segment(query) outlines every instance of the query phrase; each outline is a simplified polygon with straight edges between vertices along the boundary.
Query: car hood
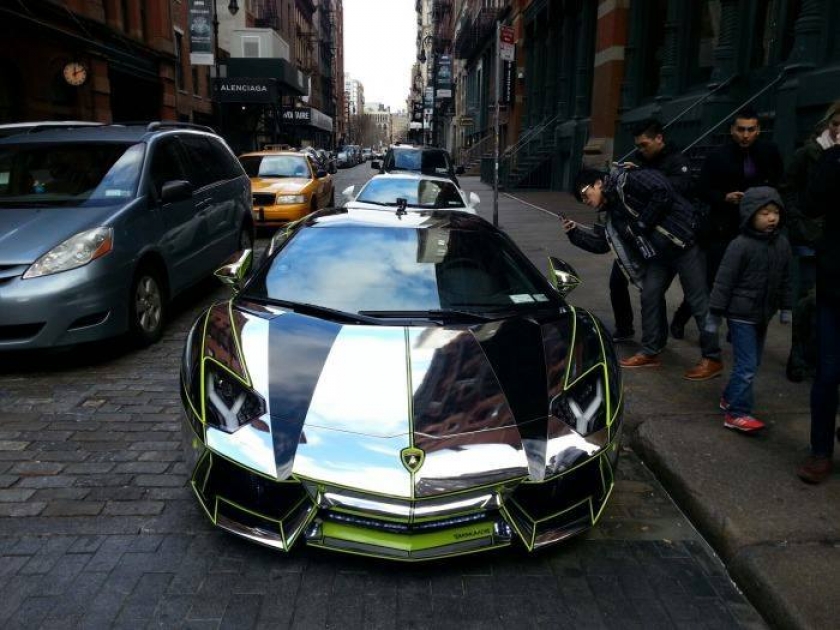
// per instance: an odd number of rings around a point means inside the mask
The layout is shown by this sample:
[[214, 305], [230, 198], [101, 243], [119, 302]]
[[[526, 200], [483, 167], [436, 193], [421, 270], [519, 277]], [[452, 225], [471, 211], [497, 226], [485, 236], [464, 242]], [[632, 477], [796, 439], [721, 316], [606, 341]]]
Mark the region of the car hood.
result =
[[310, 479], [329, 486], [400, 497], [429, 496], [530, 477], [540, 479], [545, 475], [547, 441], [565, 440], [575, 456], [587, 456], [599, 448], [549, 413], [550, 401], [564, 391], [574, 327], [574, 310], [563, 309], [548, 323], [517, 317], [474, 326], [424, 327], [345, 325], [289, 312], [230, 309], [220, 304], [209, 311], [202, 351], [206, 361], [220, 362], [243, 379], [267, 402], [262, 421], [248, 424], [230, 434], [207, 426], [206, 443], [213, 450], [245, 466], [279, 479]]
[[39, 257], [68, 238], [80, 232], [103, 224], [113, 214], [114, 206], [96, 207], [60, 207], [16, 208], [0, 207], [0, 265], [31, 264]]
[[252, 192], [269, 192], [277, 194], [294, 194], [298, 193], [306, 187], [312, 180], [307, 178], [290, 178], [276, 179], [256, 178], [251, 180], [252, 184]]

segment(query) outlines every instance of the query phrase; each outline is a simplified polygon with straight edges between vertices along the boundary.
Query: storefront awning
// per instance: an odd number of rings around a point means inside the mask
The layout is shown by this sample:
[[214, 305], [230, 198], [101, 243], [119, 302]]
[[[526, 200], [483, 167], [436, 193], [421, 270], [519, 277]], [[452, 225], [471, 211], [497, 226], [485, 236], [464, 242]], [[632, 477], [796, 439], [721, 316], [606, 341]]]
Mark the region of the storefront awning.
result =
[[306, 76], [298, 69], [286, 60], [278, 58], [245, 58], [233, 57], [226, 60], [226, 79], [275, 79], [279, 89], [284, 96], [306, 96], [308, 91]]

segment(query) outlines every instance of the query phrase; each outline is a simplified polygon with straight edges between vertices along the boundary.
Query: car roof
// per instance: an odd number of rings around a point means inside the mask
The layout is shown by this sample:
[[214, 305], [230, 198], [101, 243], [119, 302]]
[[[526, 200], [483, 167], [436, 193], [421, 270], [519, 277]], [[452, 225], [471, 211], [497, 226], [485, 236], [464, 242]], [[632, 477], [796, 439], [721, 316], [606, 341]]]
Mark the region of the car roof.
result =
[[250, 157], [273, 156], [288, 156], [305, 157], [308, 155], [303, 152], [284, 150], [286, 151], [274, 150], [265, 150], [263, 151], [255, 151], [242, 154], [238, 157]]
[[205, 127], [171, 124], [142, 123], [135, 124], [94, 125], [90, 126], [45, 128], [35, 133], [24, 133], [12, 135], [0, 139], [0, 145], [11, 144], [68, 143], [105, 142], [122, 142], [129, 143], [144, 142], [161, 135], [175, 133], [187, 133], [218, 137], [210, 128]]
[[392, 172], [388, 172], [376, 175], [362, 185], [363, 186], [372, 181], [382, 179], [398, 179], [421, 180], [427, 180], [447, 183], [461, 190], [448, 176], [428, 174], [417, 171], [401, 170], [397, 170]]
[[328, 228], [355, 226], [363, 225], [402, 229], [421, 229], [444, 228], [465, 230], [486, 233], [501, 233], [501, 231], [486, 220], [477, 215], [460, 208], [454, 209], [426, 209], [408, 208], [408, 216], [421, 217], [419, 221], [406, 220], [407, 215], [397, 215], [396, 208], [369, 210], [338, 207], [322, 209], [305, 217], [300, 224], [304, 227]]

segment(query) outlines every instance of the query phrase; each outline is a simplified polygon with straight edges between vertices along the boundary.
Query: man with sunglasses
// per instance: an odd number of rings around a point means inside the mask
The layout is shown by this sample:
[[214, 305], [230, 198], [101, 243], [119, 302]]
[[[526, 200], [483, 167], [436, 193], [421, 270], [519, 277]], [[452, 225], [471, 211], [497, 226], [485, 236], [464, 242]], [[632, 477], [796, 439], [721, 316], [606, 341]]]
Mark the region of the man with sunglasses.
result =
[[[706, 278], [710, 290], [713, 283], [727, 246], [739, 233], [739, 206], [745, 190], [757, 186], [778, 187], [784, 172], [784, 166], [778, 147], [770, 141], [759, 140], [761, 129], [757, 114], [752, 107], [746, 107], [736, 113], [730, 127], [730, 138], [720, 147], [709, 154], [704, 160], [696, 190], [698, 197], [709, 205], [709, 215], [706, 224], [699, 229], [698, 241], [706, 256]], [[676, 311], [670, 327], [672, 336], [682, 339], [685, 325], [692, 314], [685, 301]]]
[[705, 329], [709, 296], [705, 281], [703, 258], [695, 242], [695, 210], [693, 205], [675, 191], [667, 178], [655, 169], [617, 168], [608, 173], [584, 168], [576, 177], [573, 192], [578, 200], [603, 214], [591, 230], [563, 217], [563, 228], [572, 244], [592, 253], [613, 252], [630, 280], [641, 289], [642, 347], [640, 352], [619, 362], [623, 368], [660, 367], [659, 356], [667, 343], [667, 325], [664, 296], [675, 275], [679, 276], [686, 298], [701, 331], [700, 340], [702, 357], [699, 363], [684, 374], [684, 378], [696, 381], [710, 379], [722, 372], [721, 354], [717, 333]]

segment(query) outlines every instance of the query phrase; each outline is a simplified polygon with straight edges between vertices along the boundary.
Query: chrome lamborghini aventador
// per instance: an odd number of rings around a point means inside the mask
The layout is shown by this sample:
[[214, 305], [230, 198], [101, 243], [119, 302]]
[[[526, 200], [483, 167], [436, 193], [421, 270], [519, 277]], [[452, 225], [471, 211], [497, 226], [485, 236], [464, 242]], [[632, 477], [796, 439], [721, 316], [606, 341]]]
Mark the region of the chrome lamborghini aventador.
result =
[[216, 273], [236, 290], [232, 300], [214, 305], [198, 318], [187, 338], [181, 374], [191, 484], [201, 506], [215, 525], [252, 540], [284, 551], [299, 543], [345, 552], [405, 560], [424, 560], [520, 544], [530, 550], [562, 540], [595, 525], [613, 488], [622, 417], [621, 377], [610, 340], [594, 316], [565, 302], [564, 296], [578, 281], [570, 267], [552, 257], [548, 282], [503, 232], [475, 215], [454, 211], [398, 207], [379, 210], [322, 210], [278, 232], [259, 268], [249, 273], [250, 252]]

